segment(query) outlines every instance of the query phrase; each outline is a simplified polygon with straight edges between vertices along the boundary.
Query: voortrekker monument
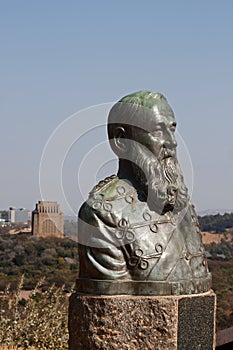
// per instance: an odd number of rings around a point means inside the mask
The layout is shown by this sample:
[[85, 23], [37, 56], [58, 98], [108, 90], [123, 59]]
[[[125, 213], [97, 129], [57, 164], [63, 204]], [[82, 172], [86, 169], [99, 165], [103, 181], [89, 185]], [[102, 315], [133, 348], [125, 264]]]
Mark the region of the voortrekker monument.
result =
[[211, 275], [208, 268], [197, 217], [186, 187], [176, 154], [177, 143], [175, 137], [176, 123], [174, 114], [165, 97], [161, 94], [148, 91], [139, 91], [123, 98], [112, 107], [108, 119], [108, 134], [111, 147], [119, 159], [119, 167], [117, 175], [113, 175], [98, 183], [90, 193], [88, 200], [84, 203], [79, 212], [78, 234], [80, 267], [76, 285], [76, 292], [70, 297], [69, 320], [69, 350], [94, 349], [106, 349], [210, 350], [214, 350], [215, 318], [215, 296], [211, 289]]
[[51, 237], [64, 238], [64, 216], [60, 209], [60, 207], [58, 203], [54, 201], [38, 201], [35, 208], [32, 212], [32, 232], [33, 236], [46, 238], [47, 237]]

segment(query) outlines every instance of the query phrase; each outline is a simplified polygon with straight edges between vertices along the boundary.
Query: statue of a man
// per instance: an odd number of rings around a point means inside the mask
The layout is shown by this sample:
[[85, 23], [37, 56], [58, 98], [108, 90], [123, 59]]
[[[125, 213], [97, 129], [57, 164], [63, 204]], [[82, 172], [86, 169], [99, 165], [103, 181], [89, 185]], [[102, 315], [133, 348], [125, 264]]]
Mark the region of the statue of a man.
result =
[[176, 154], [177, 143], [175, 137], [176, 123], [173, 112], [166, 99], [162, 94], [148, 91], [139, 91], [123, 98], [113, 106], [109, 114], [108, 125], [108, 134], [112, 149], [119, 158], [119, 169], [117, 174], [109, 177], [102, 181], [91, 191], [88, 199], [80, 209], [78, 230], [80, 267], [77, 282], [77, 292], [89, 294], [175, 295], [200, 293], [208, 291], [211, 286], [211, 274], [209, 273], [197, 218], [181, 173]]

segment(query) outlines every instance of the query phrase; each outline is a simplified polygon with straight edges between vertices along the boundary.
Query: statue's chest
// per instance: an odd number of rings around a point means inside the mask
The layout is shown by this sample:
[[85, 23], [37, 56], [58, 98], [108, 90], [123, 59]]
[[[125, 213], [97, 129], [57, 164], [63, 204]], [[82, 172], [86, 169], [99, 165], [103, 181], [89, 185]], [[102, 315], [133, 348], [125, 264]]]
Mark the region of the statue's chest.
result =
[[159, 215], [149, 209], [147, 203], [143, 202], [138, 202], [123, 206], [123, 204], [119, 205], [119, 210], [115, 207], [113, 220], [115, 227], [113, 233], [115, 237], [117, 244], [121, 246], [130, 264], [134, 265], [139, 263], [142, 268], [147, 266], [146, 261], [158, 260], [165, 250], [167, 245], [177, 226], [177, 217], [169, 213], [165, 215]]
[[196, 229], [190, 224], [188, 228], [184, 225], [180, 226], [183, 219], [182, 214], [176, 215], [169, 212], [164, 215], [160, 215], [155, 212], [150, 210], [146, 202], [137, 201], [127, 205], [118, 202], [114, 209], [112, 217], [114, 224], [112, 231], [117, 246], [120, 247], [125, 257], [129, 269], [134, 279], [147, 279], [152, 270], [158, 274], [156, 266], [163, 265], [162, 270], [165, 276], [172, 268], [176, 264], [182, 259], [189, 246], [190, 238], [192, 242], [190, 253], [199, 251], [199, 240], [195, 243]]

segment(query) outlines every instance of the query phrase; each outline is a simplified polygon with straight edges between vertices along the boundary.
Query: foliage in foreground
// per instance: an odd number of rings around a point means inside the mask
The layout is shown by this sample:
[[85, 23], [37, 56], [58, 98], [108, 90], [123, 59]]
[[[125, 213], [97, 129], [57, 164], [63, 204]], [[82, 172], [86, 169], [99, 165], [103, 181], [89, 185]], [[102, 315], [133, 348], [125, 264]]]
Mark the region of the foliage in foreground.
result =
[[64, 292], [62, 287], [58, 288], [53, 285], [44, 292], [40, 292], [40, 288], [43, 283], [43, 279], [38, 283], [27, 300], [21, 298], [21, 294], [23, 285], [23, 277], [22, 277], [15, 292], [11, 293], [8, 286], [0, 297], [0, 346], [6, 346], [6, 348], [15, 347], [18, 349], [50, 349], [63, 350], [68, 349], [68, 338], [67, 317], [68, 299]]

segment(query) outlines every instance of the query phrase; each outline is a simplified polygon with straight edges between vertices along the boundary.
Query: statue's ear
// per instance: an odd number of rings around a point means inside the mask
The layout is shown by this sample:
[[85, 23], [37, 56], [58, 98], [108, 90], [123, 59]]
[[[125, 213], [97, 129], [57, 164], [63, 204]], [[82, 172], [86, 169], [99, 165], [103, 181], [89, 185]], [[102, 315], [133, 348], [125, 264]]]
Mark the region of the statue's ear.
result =
[[119, 127], [115, 128], [114, 133], [114, 141], [116, 149], [122, 153], [126, 153], [128, 150], [128, 140], [126, 135], [126, 131], [124, 127], [120, 126], [122, 127]]

